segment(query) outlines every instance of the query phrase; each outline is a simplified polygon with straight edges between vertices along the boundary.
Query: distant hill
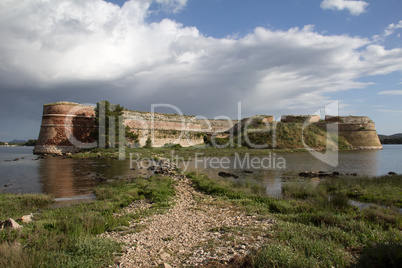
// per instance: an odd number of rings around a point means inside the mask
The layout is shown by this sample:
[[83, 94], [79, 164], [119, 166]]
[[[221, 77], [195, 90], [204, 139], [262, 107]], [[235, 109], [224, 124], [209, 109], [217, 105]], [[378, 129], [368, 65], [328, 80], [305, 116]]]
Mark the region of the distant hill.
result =
[[399, 133], [391, 135], [388, 137], [393, 138], [402, 138], [402, 133]]
[[388, 135], [378, 135], [380, 140], [382, 144], [402, 144], [402, 133], [396, 133], [398, 134]]
[[8, 142], [9, 144], [14, 143], [25, 143], [28, 141], [24, 140], [20, 140], [14, 139], [13, 140]]

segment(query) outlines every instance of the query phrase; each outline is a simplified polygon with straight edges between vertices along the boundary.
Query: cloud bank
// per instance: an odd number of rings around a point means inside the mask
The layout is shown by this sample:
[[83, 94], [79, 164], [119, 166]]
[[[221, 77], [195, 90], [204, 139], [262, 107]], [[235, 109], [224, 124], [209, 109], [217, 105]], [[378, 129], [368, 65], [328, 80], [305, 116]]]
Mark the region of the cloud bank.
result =
[[345, 9], [349, 11], [351, 15], [359, 15], [366, 12], [366, 8], [367, 8], [369, 4], [368, 3], [364, 1], [346, 0], [324, 0], [321, 4], [321, 8], [325, 9], [338, 10], [345, 10]]
[[[44, 102], [66, 100], [80, 102], [95, 102], [106, 99], [131, 109], [148, 110], [152, 103], [168, 103], [178, 106], [184, 113], [212, 117], [219, 115], [237, 116], [237, 102], [242, 101], [244, 116], [260, 114], [308, 113], [330, 101], [327, 94], [354, 88], [363, 88], [370, 84], [358, 81], [362, 77], [393, 72], [402, 70], [402, 49], [398, 48], [388, 50], [364, 38], [341, 35], [325, 35], [315, 32], [312, 25], [301, 28], [293, 28], [283, 31], [258, 28], [244, 37], [219, 39], [205, 36], [193, 27], [187, 27], [169, 19], [153, 22], [148, 22], [152, 4], [158, 4], [176, 13], [185, 6], [187, 0], [140, 0], [127, 2], [121, 7], [99, 0], [74, 1], [68, 0], [23, 0], [19, 1], [3, 0], [0, 4], [0, 77], [3, 96], [17, 101], [0, 100], [2, 116], [8, 116], [7, 111], [16, 106], [24, 107], [20, 114], [26, 118], [33, 118], [32, 107], [40, 107]], [[355, 13], [366, 8], [362, 1], [347, 1], [347, 8]], [[339, 3], [330, 0], [322, 3]]]
[[382, 91], [377, 94], [382, 95], [390, 95], [394, 96], [398, 95], [402, 95], [402, 90], [390, 90], [388, 91]]

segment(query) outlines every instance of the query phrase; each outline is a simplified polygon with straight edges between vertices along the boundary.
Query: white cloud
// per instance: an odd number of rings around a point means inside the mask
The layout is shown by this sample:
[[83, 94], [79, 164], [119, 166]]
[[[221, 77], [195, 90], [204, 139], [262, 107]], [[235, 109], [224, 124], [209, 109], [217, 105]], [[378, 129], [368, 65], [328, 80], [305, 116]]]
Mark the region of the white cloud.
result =
[[401, 20], [396, 24], [393, 23], [389, 25], [388, 26], [384, 31], [384, 36], [388, 36], [393, 34], [394, 33], [396, 29], [401, 29], [402, 27], [402, 20]]
[[402, 110], [394, 110], [384, 109], [380, 109], [376, 111], [378, 111], [384, 113], [397, 115], [402, 114]]
[[[152, 23], [146, 22], [152, 0], [141, 0], [126, 2], [122, 8], [99, 0], [76, 1], [66, 0], [26, 0], [18, 1], [17, 9], [14, 1], [0, 1], [0, 72], [1, 88], [34, 96], [46, 90], [57, 101], [57, 95], [66, 98], [68, 91], [74, 100], [81, 101], [73, 94], [86, 94], [87, 100], [93, 102], [109, 98], [128, 107], [145, 103], [171, 103], [192, 114], [236, 114], [237, 101], [242, 101], [247, 115], [298, 111], [307, 113], [330, 102], [327, 95], [332, 92], [365, 87], [370, 83], [357, 82], [361, 77], [398, 71], [402, 70], [402, 49], [386, 50], [383, 46], [373, 45], [366, 39], [341, 35], [328, 36], [315, 32], [312, 26], [290, 29], [286, 31], [275, 31], [257, 27], [254, 32], [244, 37], [218, 39], [204, 36], [194, 27], [187, 27], [168, 19]], [[159, 2], [167, 6], [184, 8], [186, 1], [172, 1], [164, 0]]]
[[[397, 29], [401, 29], [402, 27], [402, 20], [401, 20], [397, 23], [392, 23], [387, 26], [384, 31], [381, 35], [374, 35], [373, 37], [373, 41], [376, 42], [376, 43], [385, 41], [385, 38], [394, 34]], [[400, 33], [398, 33], [397, 35], [398, 39], [400, 37]]]
[[377, 94], [381, 95], [402, 95], [402, 90], [391, 90], [387, 91], [382, 91]]
[[366, 9], [369, 4], [368, 3], [364, 1], [346, 0], [324, 0], [321, 4], [321, 8], [324, 9], [338, 10], [342, 10], [346, 9], [347, 10], [353, 15], [359, 15], [366, 12]]

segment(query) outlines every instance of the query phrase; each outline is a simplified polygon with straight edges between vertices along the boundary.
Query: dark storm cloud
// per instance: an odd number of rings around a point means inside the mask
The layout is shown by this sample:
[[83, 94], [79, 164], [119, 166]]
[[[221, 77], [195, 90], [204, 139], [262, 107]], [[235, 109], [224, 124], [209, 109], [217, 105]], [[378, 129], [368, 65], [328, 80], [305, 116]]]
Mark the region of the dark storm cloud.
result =
[[[388, 50], [363, 38], [346, 36], [328, 36], [317, 33], [312, 26], [290, 29], [286, 31], [275, 31], [257, 27], [254, 32], [242, 38], [227, 38], [219, 39], [203, 36], [195, 27], [186, 27], [168, 19], [152, 23], [146, 22], [152, 0], [134, 1], [127, 2], [122, 8], [105, 2], [92, 0], [82, 1], [57, 0], [53, 1], [32, 0], [28, 1], [1, 1], [0, 6], [0, 89], [2, 97], [0, 101], [0, 140], [15, 138], [35, 138], [39, 129], [43, 104], [58, 101], [89, 103], [105, 100], [121, 104], [128, 109], [149, 111], [154, 103], [165, 103], [177, 106], [186, 114], [199, 115], [210, 117], [225, 115], [235, 118], [237, 114], [237, 102], [242, 101], [243, 117], [258, 114], [307, 113], [330, 102], [327, 93], [356, 88], [363, 88], [370, 83], [356, 82], [363, 76], [388, 73], [402, 69], [402, 49]], [[163, 7], [177, 12], [186, 4], [186, 0], [156, 0]]]

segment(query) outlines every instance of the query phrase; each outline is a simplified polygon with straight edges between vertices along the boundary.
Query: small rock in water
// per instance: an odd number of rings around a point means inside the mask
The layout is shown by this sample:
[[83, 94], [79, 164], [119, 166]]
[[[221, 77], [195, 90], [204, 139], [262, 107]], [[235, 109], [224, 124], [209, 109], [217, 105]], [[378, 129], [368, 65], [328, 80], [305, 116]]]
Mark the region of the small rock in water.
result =
[[298, 175], [301, 177], [306, 177], [311, 178], [320, 176], [319, 175], [319, 173], [310, 171], [309, 172], [303, 171], [304, 172], [300, 172]]
[[319, 177], [329, 177], [327, 176], [333, 175], [331, 173], [323, 171], [319, 171], [318, 176]]
[[236, 175], [228, 172], [222, 171], [217, 174], [221, 177], [232, 177], [236, 179], [240, 177]]

